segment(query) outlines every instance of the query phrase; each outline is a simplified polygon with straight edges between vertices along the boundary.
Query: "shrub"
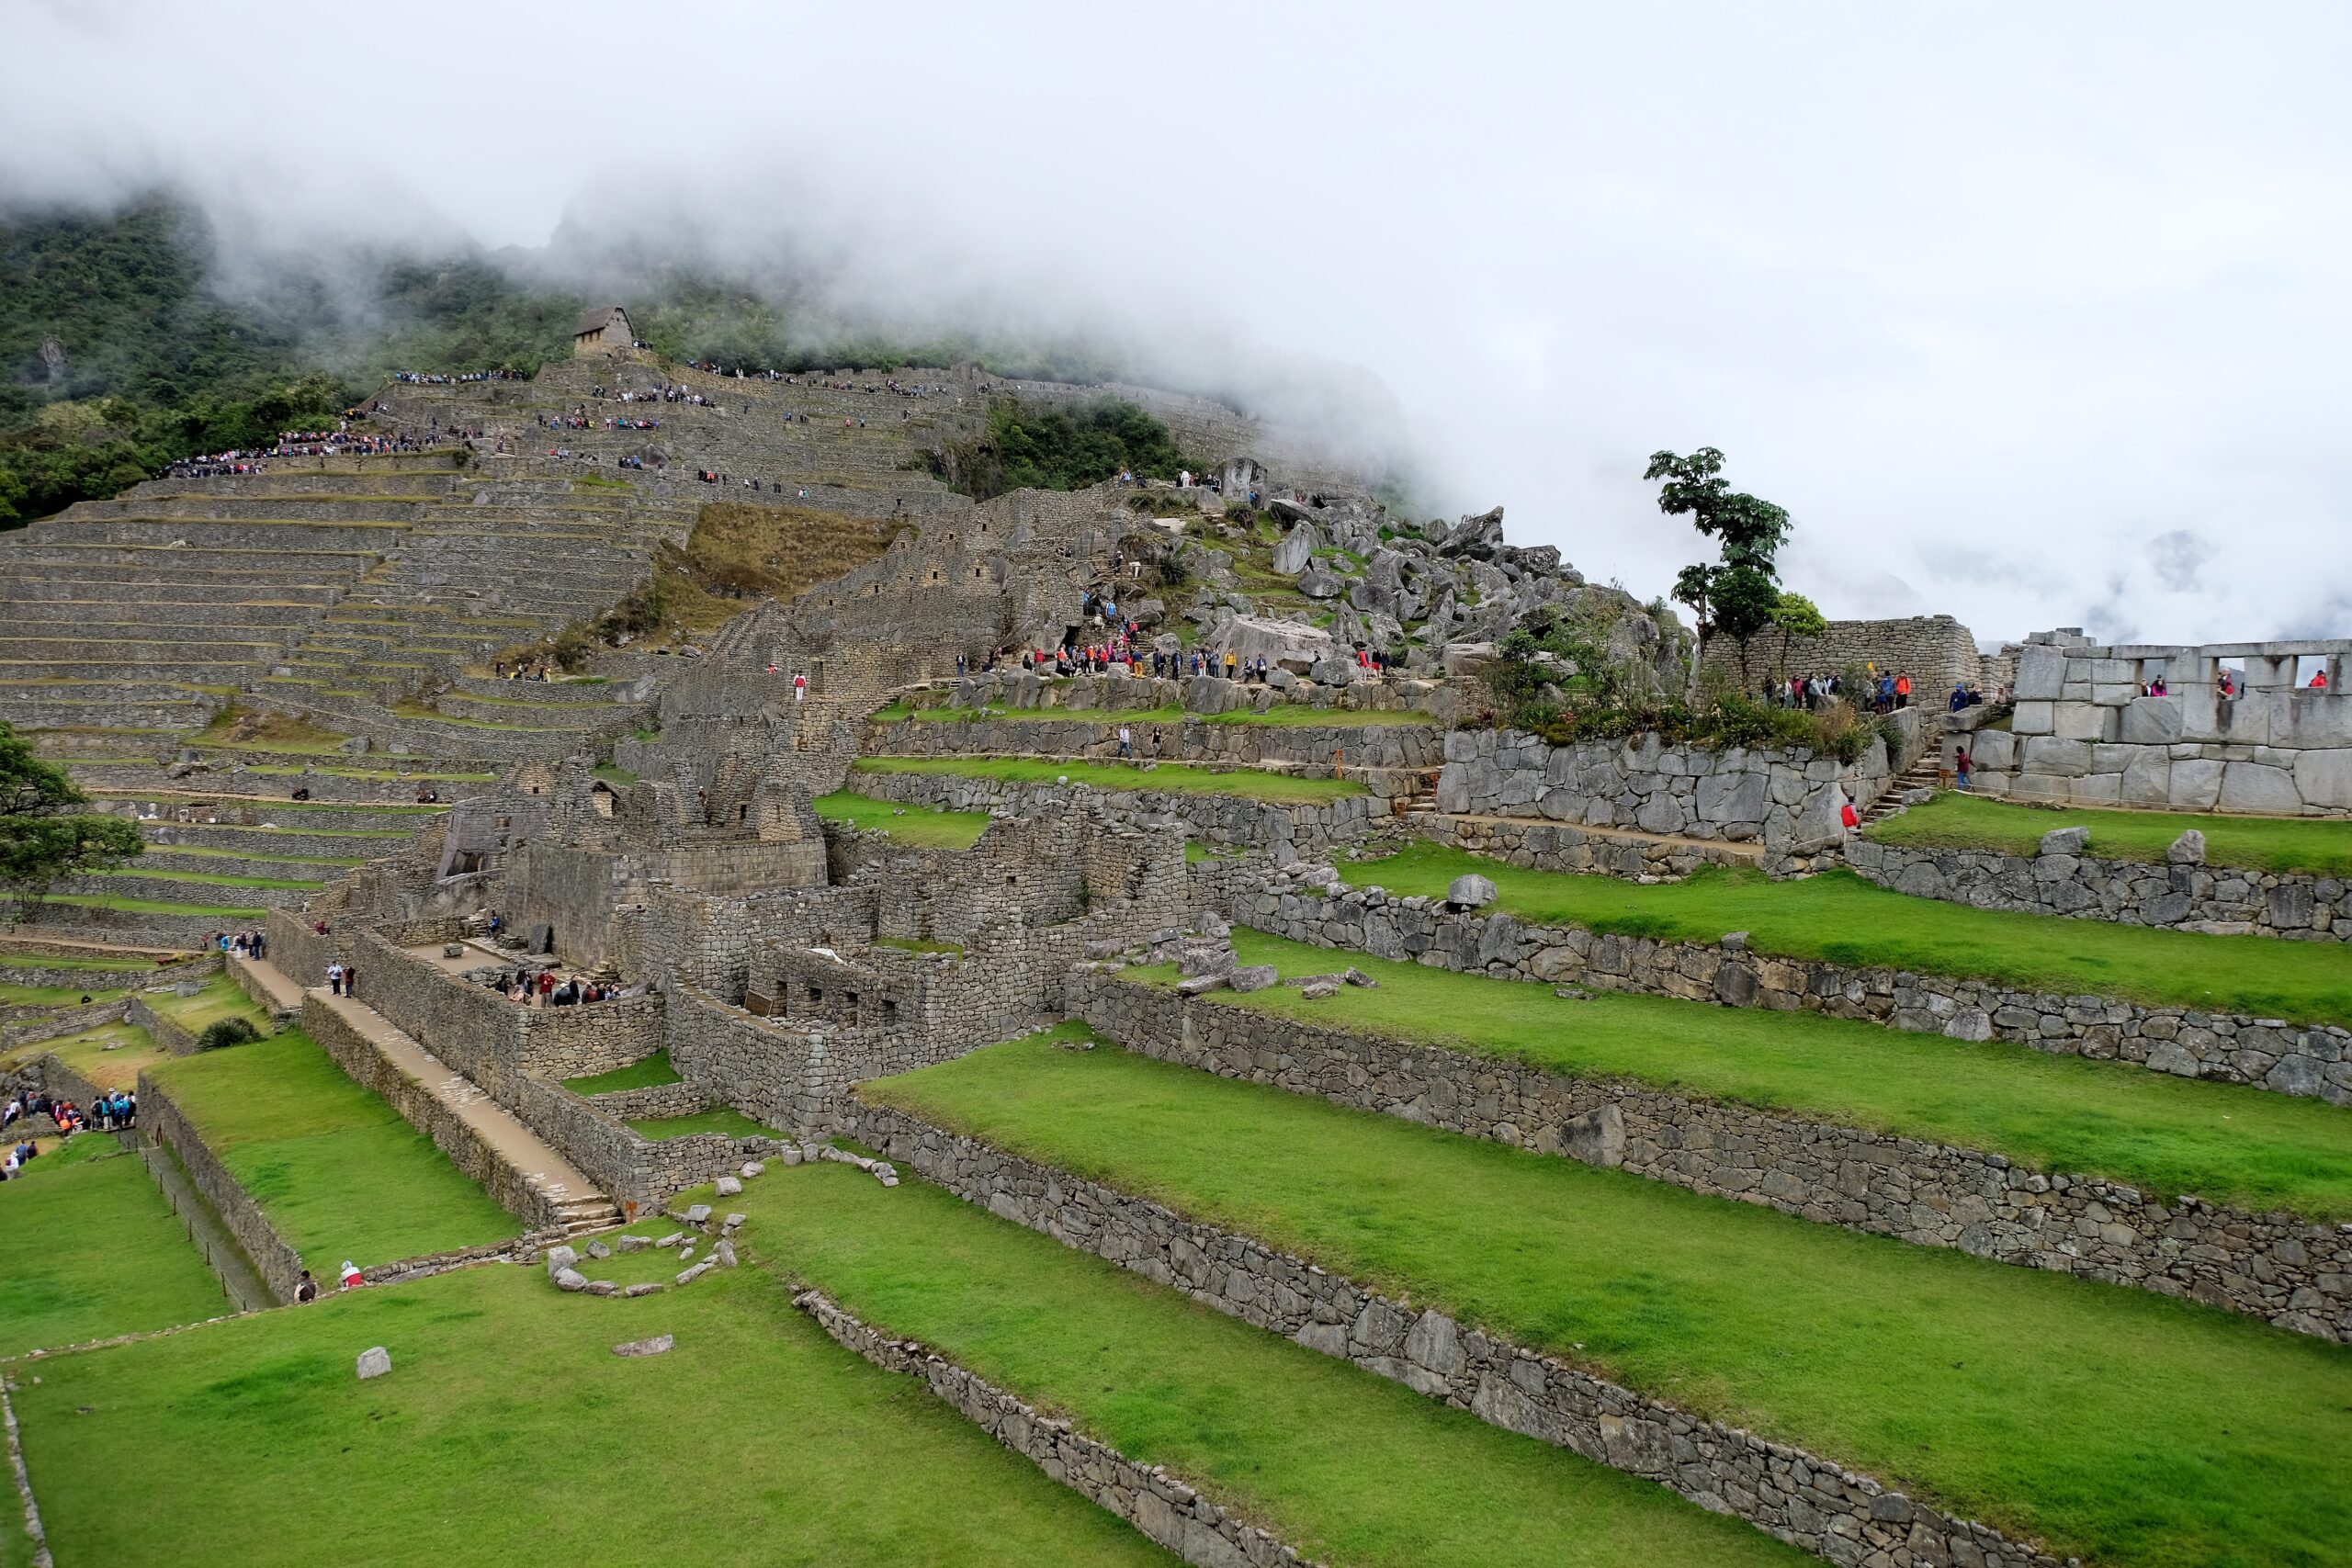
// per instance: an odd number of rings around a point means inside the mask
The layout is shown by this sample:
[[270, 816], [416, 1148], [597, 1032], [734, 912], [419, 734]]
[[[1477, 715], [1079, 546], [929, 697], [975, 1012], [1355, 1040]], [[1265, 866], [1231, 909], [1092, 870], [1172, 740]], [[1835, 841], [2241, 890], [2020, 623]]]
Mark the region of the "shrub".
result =
[[250, 1043], [260, 1038], [260, 1032], [248, 1021], [239, 1016], [220, 1019], [207, 1026], [197, 1037], [197, 1047], [203, 1052]]

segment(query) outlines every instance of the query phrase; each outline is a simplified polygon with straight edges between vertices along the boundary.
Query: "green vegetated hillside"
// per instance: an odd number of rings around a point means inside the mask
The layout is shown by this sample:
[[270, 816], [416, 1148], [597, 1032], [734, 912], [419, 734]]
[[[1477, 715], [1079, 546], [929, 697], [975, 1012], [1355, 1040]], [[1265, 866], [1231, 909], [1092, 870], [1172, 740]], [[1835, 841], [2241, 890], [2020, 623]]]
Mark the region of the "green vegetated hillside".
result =
[[2022, 857], [2036, 854], [2042, 835], [2058, 829], [2080, 827], [2089, 830], [2088, 856], [2163, 864], [2169, 846], [2186, 830], [2195, 829], [2206, 837], [2206, 865], [2337, 878], [2352, 876], [2352, 822], [2305, 818], [2275, 818], [2096, 808], [2053, 808], [2022, 805], [1950, 791], [1872, 826], [1866, 836], [1876, 841], [1905, 846], [1988, 850]]
[[[569, 351], [571, 331], [589, 296], [628, 299], [633, 325], [667, 359], [802, 369], [979, 362], [1002, 374], [1100, 380], [1111, 367], [1091, 350], [946, 334], [919, 339], [773, 302], [785, 281], [718, 277], [608, 252], [566, 253], [566, 283], [534, 270], [531, 257], [506, 263], [476, 254], [357, 253], [239, 268], [236, 291], [222, 292], [221, 241], [200, 212], [165, 194], [150, 194], [108, 212], [31, 208], [0, 212], [0, 527], [49, 514], [78, 500], [113, 495], [184, 455], [265, 444], [284, 430], [327, 423], [394, 371], [530, 370]], [[1011, 483], [1091, 483], [1104, 464], [1170, 468], [1167, 430], [1127, 406], [1070, 413], [1007, 409], [1001, 449]], [[63, 358], [53, 366], [43, 348], [53, 341]]]

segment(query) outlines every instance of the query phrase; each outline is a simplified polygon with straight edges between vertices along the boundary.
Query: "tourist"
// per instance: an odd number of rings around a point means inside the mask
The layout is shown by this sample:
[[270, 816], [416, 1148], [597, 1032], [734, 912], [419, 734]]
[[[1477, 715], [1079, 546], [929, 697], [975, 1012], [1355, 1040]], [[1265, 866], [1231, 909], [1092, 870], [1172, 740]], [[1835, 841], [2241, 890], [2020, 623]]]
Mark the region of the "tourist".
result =
[[1899, 675], [1894, 684], [1895, 706], [1899, 709], [1907, 707], [1912, 689], [1912, 682], [1908, 672], [1905, 671]]
[[1962, 745], [1957, 749], [1954, 761], [1957, 787], [1963, 792], [1971, 789], [1971, 776], [1973, 769], [1973, 759], [1966, 746]]
[[356, 997], [356, 970], [355, 965], [345, 964], [343, 968], [343, 994], [346, 998]]
[[306, 1269], [301, 1271], [295, 1294], [295, 1300], [298, 1304], [314, 1302], [318, 1299], [319, 1292], [318, 1284], [311, 1271]]
[[332, 996], [339, 996], [343, 994], [344, 967], [340, 961], [331, 961], [326, 971], [326, 977]]
[[1129, 727], [1123, 723], [1117, 730], [1118, 756], [1124, 760], [1131, 759], [1133, 754], [1131, 732]]
[[363, 1286], [365, 1282], [360, 1270], [353, 1261], [346, 1259], [342, 1266], [340, 1276], [340, 1288], [346, 1291]]
[[805, 672], [797, 672], [793, 678], [792, 685], [794, 701], [797, 705], [804, 700], [808, 687], [808, 680]]
[[2314, 671], [2308, 684], [2310, 690], [2325, 690], [2329, 684], [2327, 671], [2324, 666]]

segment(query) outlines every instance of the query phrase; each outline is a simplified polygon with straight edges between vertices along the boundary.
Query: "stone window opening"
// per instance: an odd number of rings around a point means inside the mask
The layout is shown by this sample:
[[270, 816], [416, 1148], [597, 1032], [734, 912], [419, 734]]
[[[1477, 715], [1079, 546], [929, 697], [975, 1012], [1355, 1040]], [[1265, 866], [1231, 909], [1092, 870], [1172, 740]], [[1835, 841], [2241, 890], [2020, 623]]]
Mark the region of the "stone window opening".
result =
[[882, 1021], [887, 1026], [896, 1026], [899, 1015], [899, 1007], [896, 998], [885, 998], [882, 1003]]
[[844, 995], [843, 1008], [850, 1020], [854, 1021], [858, 1011], [860, 999], [859, 994], [854, 991], [846, 991]]
[[614, 798], [611, 791], [600, 784], [592, 790], [590, 798], [592, 807], [599, 817], [608, 818], [614, 815]]

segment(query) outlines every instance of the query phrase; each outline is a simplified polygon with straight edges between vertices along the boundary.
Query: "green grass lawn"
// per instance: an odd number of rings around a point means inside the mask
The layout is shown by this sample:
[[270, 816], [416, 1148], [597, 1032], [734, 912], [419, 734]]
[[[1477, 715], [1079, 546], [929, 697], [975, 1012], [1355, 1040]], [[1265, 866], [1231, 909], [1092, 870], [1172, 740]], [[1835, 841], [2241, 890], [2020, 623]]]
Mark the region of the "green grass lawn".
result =
[[2052, 809], [2012, 803], [1956, 792], [1945, 792], [1928, 805], [1914, 807], [1869, 829], [1868, 839], [1894, 845], [1993, 850], [2022, 857], [2035, 854], [2043, 833], [2077, 825], [2090, 829], [2088, 853], [2106, 858], [2164, 863], [2167, 848], [2184, 830], [2194, 829], [2207, 836], [2207, 864], [2338, 878], [2352, 876], [2352, 822], [2093, 808]]
[[[1208, 994], [1204, 1001], [1499, 1059], [1571, 1077], [1620, 1077], [1715, 1100], [2001, 1154], [2030, 1168], [2126, 1181], [2165, 1201], [2184, 1193], [2253, 1212], [2289, 1209], [2312, 1221], [2352, 1220], [2352, 1111], [2315, 1100], [2152, 1073], [2135, 1065], [2097, 1061], [1996, 1042], [1974, 1043], [1809, 1013], [1722, 1008], [1666, 998], [1601, 994], [1581, 1001], [1555, 998], [1551, 987], [1337, 952], [1238, 930], [1234, 942], [1245, 964], [1275, 964], [1285, 977], [1329, 973], [1351, 963], [1381, 982], [1376, 989], [1346, 987], [1328, 999], [1307, 1002], [1295, 987]], [[1135, 970], [1136, 977], [1172, 985], [1173, 965]]]
[[[491, 1267], [371, 1289], [132, 1346], [51, 1359], [15, 1394], [33, 1483], [58, 1561], [132, 1568], [233, 1560], [242, 1568], [302, 1568], [321, 1562], [476, 1568], [551, 1560], [728, 1568], [853, 1564], [974, 1568], [1009, 1562], [1141, 1567], [1177, 1561], [997, 1444], [912, 1380], [879, 1371], [834, 1346], [765, 1275], [747, 1268], [706, 1278], [689, 1292], [621, 1302], [559, 1295], [536, 1269]], [[677, 1348], [655, 1359], [616, 1358], [613, 1344], [673, 1333]], [[392, 1373], [363, 1383], [354, 1377], [355, 1357], [376, 1344], [390, 1351]]]
[[[152, 846], [156, 852], [198, 858], [231, 859], [266, 863], [281, 863], [291, 865], [325, 865], [347, 867], [369, 864], [369, 856], [354, 856], [282, 855], [256, 853], [246, 849], [174, 844]], [[146, 870], [140, 874], [169, 874], [163, 871]]]
[[53, 1052], [64, 1065], [100, 1089], [135, 1089], [138, 1074], [146, 1067], [172, 1059], [153, 1040], [148, 1031], [134, 1025], [118, 1024], [77, 1034], [62, 1043], [45, 1043], [40, 1050]]
[[662, 1049], [627, 1066], [603, 1073], [561, 1080], [565, 1088], [583, 1096], [677, 1083], [683, 1079], [671, 1064], [666, 1049]]
[[1405, 1389], [1237, 1321], [913, 1180], [886, 1190], [854, 1168], [827, 1162], [774, 1173], [728, 1202], [752, 1216], [742, 1235], [755, 1260], [820, 1286], [848, 1308], [891, 1333], [915, 1337], [1034, 1404], [1060, 1412], [1141, 1463], [1167, 1465], [1313, 1558], [1365, 1568], [1457, 1568], [1800, 1563], [1813, 1560], [1743, 1524], [1708, 1515], [1665, 1490], [1428, 1402]]
[[912, 773], [985, 778], [1014, 783], [1052, 783], [1061, 780], [1111, 790], [1150, 790], [1224, 795], [1285, 804], [1319, 803], [1369, 793], [1363, 783], [1345, 779], [1319, 779], [1251, 770], [1216, 772], [1201, 766], [1162, 761], [1147, 772], [1139, 765], [1012, 758], [932, 759], [867, 758], [854, 763], [854, 773]]
[[168, 976], [175, 966], [125, 954], [96, 956], [15, 950], [0, 951], [0, 966], [13, 965], [33, 968], [62, 969], [82, 969], [118, 972], [156, 973]]
[[1443, 897], [1452, 878], [1469, 871], [1490, 876], [1498, 886], [1499, 908], [1522, 919], [1663, 940], [1713, 942], [1729, 931], [1747, 931], [1757, 951], [1841, 963], [1985, 978], [2017, 987], [2067, 995], [2092, 994], [2146, 1003], [2315, 1022], [2352, 1023], [2352, 958], [2336, 944], [2293, 942], [2258, 936], [2223, 937], [1984, 909], [1905, 896], [1875, 886], [1842, 868], [1800, 881], [1771, 882], [1759, 872], [1706, 868], [1681, 883], [1645, 886], [1605, 875], [1579, 875], [1522, 869], [1423, 841], [1385, 860], [1337, 863], [1341, 877], [1357, 886], [1378, 885], [1397, 895]]
[[235, 887], [299, 890], [315, 890], [324, 885], [315, 878], [278, 878], [209, 874], [144, 867], [134, 862], [121, 867], [96, 872], [89, 874], [107, 877], [133, 877], [191, 885], [192, 888], [213, 887]]
[[986, 813], [947, 811], [881, 800], [844, 790], [818, 797], [814, 804], [820, 817], [862, 829], [880, 829], [913, 847], [963, 850], [972, 846], [990, 820]]
[[111, 895], [49, 895], [42, 902], [49, 904], [106, 909], [119, 912], [187, 917], [232, 921], [266, 919], [267, 911], [259, 908], [236, 908], [158, 901]]
[[1249, 1234], [1416, 1303], [1430, 1304], [1678, 1404], [1862, 1468], [1913, 1495], [2109, 1565], [2297, 1564], [2337, 1561], [2352, 1533], [2352, 1350], [2157, 1295], [1853, 1233], [1657, 1183], [1108, 1050], [1064, 1052], [1040, 1035], [866, 1087], [862, 1092], [1025, 1155]]
[[122, 989], [90, 989], [70, 987], [30, 987], [0, 981], [0, 1006], [66, 1007], [81, 1005], [82, 998], [86, 996], [93, 1003], [120, 999], [127, 993]]
[[85, 1132], [35, 1158], [23, 1179], [0, 1183], [0, 1356], [193, 1322], [233, 1309], [141, 1162], [107, 1134]]
[[718, 1106], [687, 1115], [631, 1121], [628, 1124], [642, 1136], [657, 1142], [700, 1134], [719, 1134], [731, 1137], [780, 1136], [775, 1129], [763, 1125], [730, 1107]]
[[273, 1032], [276, 1023], [269, 1012], [252, 999], [224, 969], [208, 977], [194, 996], [183, 998], [170, 992], [159, 995], [142, 993], [141, 999], [153, 1011], [192, 1034], [198, 1034], [211, 1023], [231, 1017], [243, 1019], [263, 1035]]
[[373, 1264], [504, 1239], [519, 1234], [521, 1226], [379, 1097], [351, 1080], [304, 1033], [289, 1031], [265, 1041], [167, 1062], [153, 1074], [286, 1240], [322, 1279], [345, 1258]]

